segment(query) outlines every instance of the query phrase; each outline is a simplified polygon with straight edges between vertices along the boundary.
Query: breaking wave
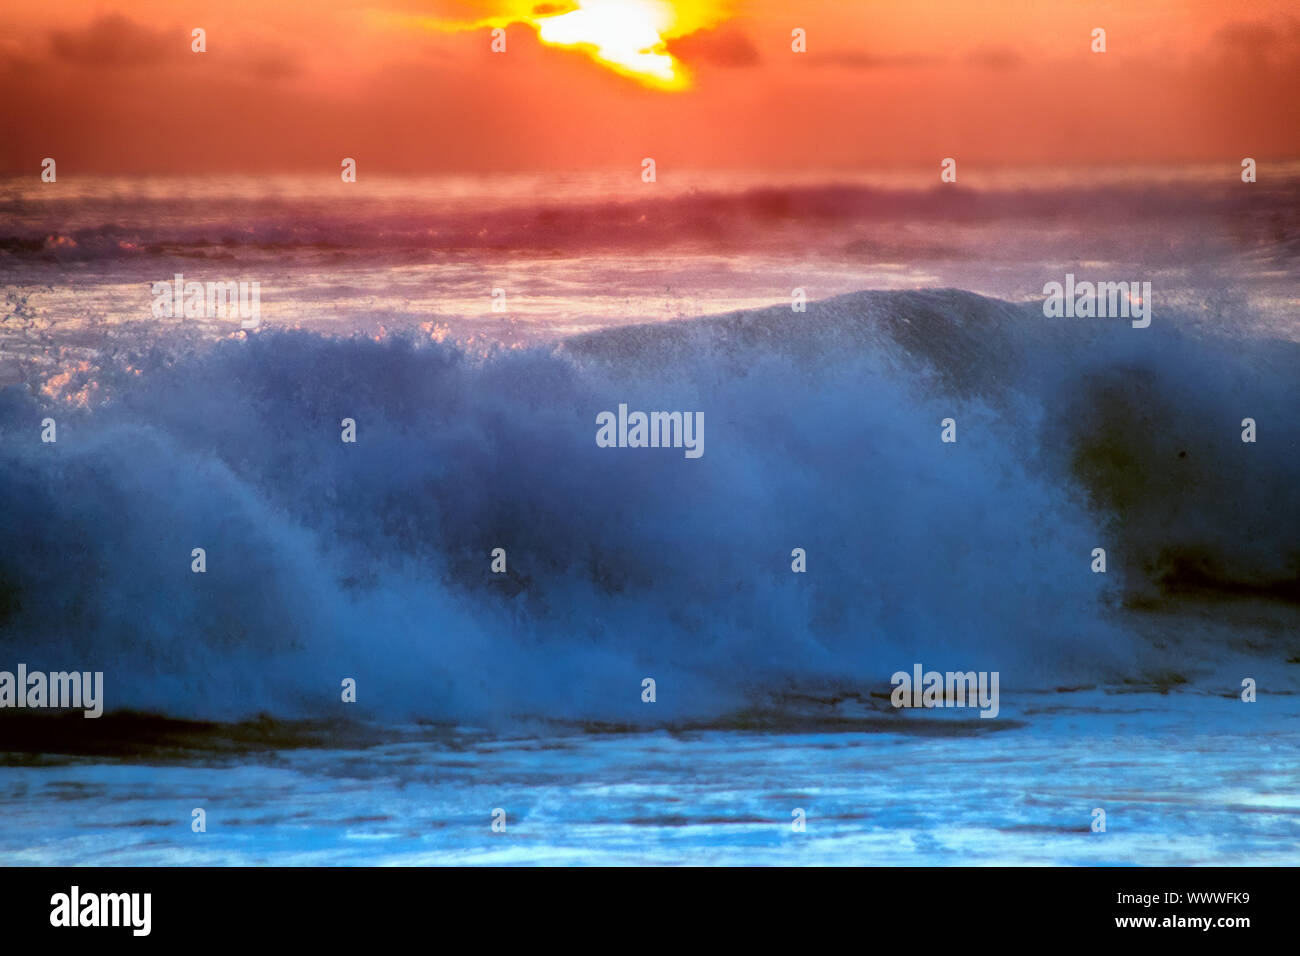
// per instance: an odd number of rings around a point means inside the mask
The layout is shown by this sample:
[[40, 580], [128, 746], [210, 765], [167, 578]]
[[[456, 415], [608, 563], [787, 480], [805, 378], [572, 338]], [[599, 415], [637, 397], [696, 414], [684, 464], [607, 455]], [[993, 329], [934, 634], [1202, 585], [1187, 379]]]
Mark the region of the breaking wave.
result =
[[[776, 692], [877, 688], [917, 660], [934, 669], [1000, 670], [1004, 688], [1119, 681], [1168, 664], [1124, 623], [1129, 610], [1193, 594], [1300, 603], [1300, 430], [1291, 407], [1300, 357], [1295, 343], [1179, 332], [1163, 314], [1145, 331], [1107, 320], [1045, 320], [1038, 309], [947, 290], [856, 294], [809, 305], [605, 331], [546, 347], [477, 351], [411, 334], [374, 339], [267, 330], [245, 339], [177, 349], [163, 339], [79, 373], [99, 385], [88, 408], [75, 408], [26, 388], [0, 394], [0, 666], [104, 671], [107, 705], [192, 718], [337, 715], [342, 678], [358, 680], [358, 715], [500, 722], [516, 717], [646, 721], [640, 681], [656, 679], [658, 719], [722, 713]], [[703, 411], [706, 453], [596, 447], [596, 415], [622, 403], [632, 409]], [[1107, 549], [1108, 574], [1090, 572], [1093, 548]], [[43, 417], [57, 419], [57, 443], [39, 441]], [[507, 574], [490, 572], [492, 549], [506, 549]], [[1244, 417], [1258, 422], [1258, 443], [1240, 441]], [[943, 418], [956, 419], [957, 443], [939, 441]], [[191, 549], [206, 549], [207, 573], [191, 572]], [[357, 443], [340, 441], [341, 419], [356, 420]], [[807, 573], [791, 572], [793, 548], [806, 549]]]

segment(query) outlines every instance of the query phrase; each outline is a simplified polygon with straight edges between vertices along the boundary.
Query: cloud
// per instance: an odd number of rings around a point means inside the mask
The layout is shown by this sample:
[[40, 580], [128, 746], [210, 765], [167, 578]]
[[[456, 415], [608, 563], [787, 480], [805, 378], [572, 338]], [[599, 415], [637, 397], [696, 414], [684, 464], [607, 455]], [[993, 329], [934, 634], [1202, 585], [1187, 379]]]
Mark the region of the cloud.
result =
[[252, 52], [238, 60], [242, 69], [258, 78], [270, 81], [284, 79], [298, 76], [302, 71], [301, 63], [293, 56], [285, 51], [276, 49], [264, 52]]
[[114, 14], [97, 19], [83, 28], [53, 31], [50, 36], [50, 60], [91, 70], [118, 70], [147, 65], [156, 67], [159, 63], [182, 64], [195, 70], [223, 70], [245, 74], [260, 80], [275, 81], [299, 75], [302, 71], [301, 59], [283, 44], [242, 40], [231, 50], [221, 47], [210, 47], [210, 54], [189, 60], [191, 39], [189, 30], [178, 27], [156, 30], [149, 29], [119, 14]]
[[1217, 31], [1211, 41], [1211, 45], [1223, 59], [1258, 66], [1282, 66], [1296, 63], [1300, 58], [1300, 18], [1281, 18], [1274, 23], [1263, 21], [1238, 21], [1226, 24]]
[[[899, 68], [916, 68], [937, 66], [954, 62], [950, 57], [918, 54], [880, 54], [863, 51], [841, 51], [810, 57], [816, 65], [866, 71]], [[992, 70], [1009, 70], [1024, 65], [1024, 59], [1014, 50], [1008, 47], [983, 47], [966, 56], [966, 62], [974, 66]]]
[[974, 65], [994, 70], [1011, 70], [1023, 65], [1024, 60], [1016, 51], [1008, 47], [986, 47], [973, 52], [968, 59]]
[[836, 51], [825, 55], [809, 56], [815, 65], [837, 67], [858, 70], [871, 70], [888, 68], [928, 66], [940, 61], [935, 57], [912, 54], [882, 55], [858, 51]]
[[704, 64], [734, 68], [744, 68], [756, 66], [760, 61], [758, 49], [749, 37], [740, 29], [732, 24], [713, 29], [702, 29], [681, 37], [668, 40], [666, 46], [668, 52], [681, 61], [692, 66]]
[[55, 58], [78, 65], [105, 68], [124, 68], [154, 63], [170, 55], [176, 55], [188, 49], [188, 37], [163, 31], [155, 31], [140, 25], [120, 14], [111, 14], [97, 19], [82, 29], [52, 31], [50, 36], [51, 50]]

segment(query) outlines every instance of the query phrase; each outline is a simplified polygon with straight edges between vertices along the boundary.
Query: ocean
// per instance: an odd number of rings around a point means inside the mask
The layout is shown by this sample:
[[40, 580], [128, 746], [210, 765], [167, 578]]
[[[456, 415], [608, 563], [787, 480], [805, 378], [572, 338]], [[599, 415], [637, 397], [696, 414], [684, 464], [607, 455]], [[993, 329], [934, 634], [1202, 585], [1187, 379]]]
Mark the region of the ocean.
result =
[[[0, 711], [0, 857], [36, 864], [1295, 864], [1299, 858], [1300, 520], [1297, 167], [1244, 185], [1231, 167], [1004, 173], [950, 188], [883, 174], [761, 178], [699, 174], [652, 185], [613, 176], [412, 180], [136, 179], [0, 184], [0, 285], [0, 669], [103, 671], [105, 717]], [[1000, 674], [1000, 711], [893, 708], [891, 674], [926, 669]], [[1149, 328], [1118, 318], [1046, 318], [1043, 286], [1065, 280], [1151, 282]], [[702, 413], [704, 452], [598, 445], [597, 415], [620, 407]], [[225, 316], [157, 317], [154, 288], [182, 274], [187, 281], [260, 283], [259, 327]]]

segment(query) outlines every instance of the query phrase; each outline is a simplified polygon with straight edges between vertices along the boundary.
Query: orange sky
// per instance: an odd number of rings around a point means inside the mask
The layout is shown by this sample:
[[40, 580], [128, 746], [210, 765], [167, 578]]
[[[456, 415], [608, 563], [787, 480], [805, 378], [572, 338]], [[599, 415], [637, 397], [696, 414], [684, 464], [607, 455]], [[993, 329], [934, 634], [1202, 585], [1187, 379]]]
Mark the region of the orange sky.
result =
[[[610, 22], [608, 9], [590, 10], [564, 27], [547, 24], [575, 3], [489, 0], [4, 0], [0, 15], [0, 171], [34, 172], [45, 155], [58, 159], [60, 177], [78, 172], [247, 172], [334, 169], [348, 155], [367, 173], [639, 167], [641, 157], [654, 156], [661, 168], [864, 168], [930, 163], [951, 155], [966, 163], [1021, 164], [1293, 158], [1300, 156], [1300, 17], [1292, 0], [1226, 3], [1221, 0], [909, 0], [905, 3], [864, 0], [684, 0], [650, 11], [660, 0], [593, 0], [632, 5], [628, 21], [653, 25], [663, 42], [641, 53], [654, 70], [672, 63], [672, 79], [636, 78], [592, 49], [544, 44], [538, 37]], [[491, 53], [489, 31], [494, 23], [507, 29], [507, 52]], [[208, 53], [190, 53], [191, 28], [206, 29]], [[1094, 26], [1108, 30], [1105, 55], [1088, 49]], [[791, 53], [790, 32], [806, 29], [808, 53]], [[614, 28], [613, 42], [636, 45], [641, 32]]]

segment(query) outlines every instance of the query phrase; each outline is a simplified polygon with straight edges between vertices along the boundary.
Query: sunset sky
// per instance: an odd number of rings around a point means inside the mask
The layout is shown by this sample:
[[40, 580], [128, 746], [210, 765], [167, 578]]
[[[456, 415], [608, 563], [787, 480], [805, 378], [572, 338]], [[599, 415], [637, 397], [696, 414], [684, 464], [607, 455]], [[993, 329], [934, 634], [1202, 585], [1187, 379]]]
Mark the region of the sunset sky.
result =
[[[840, 0], [685, 0], [584, 0], [580, 3], [481, 0], [61, 0], [57, 4], [4, 0], [0, 16], [0, 171], [33, 172], [47, 155], [57, 158], [60, 173], [286, 172], [337, 167], [349, 155], [366, 173], [634, 168], [648, 155], [663, 167], [768, 169], [884, 167], [937, 162], [940, 157], [1002, 165], [1296, 158], [1300, 152], [1295, 96], [1300, 85], [1300, 19], [1293, 1], [1147, 0], [1042, 3], [1037, 0], [917, 0], [907, 3]], [[1090, 52], [1092, 28], [1107, 29], [1107, 53]], [[207, 30], [207, 53], [190, 52], [192, 28]], [[506, 53], [490, 51], [492, 27], [506, 29]], [[807, 53], [791, 52], [791, 30], [807, 31]]]

